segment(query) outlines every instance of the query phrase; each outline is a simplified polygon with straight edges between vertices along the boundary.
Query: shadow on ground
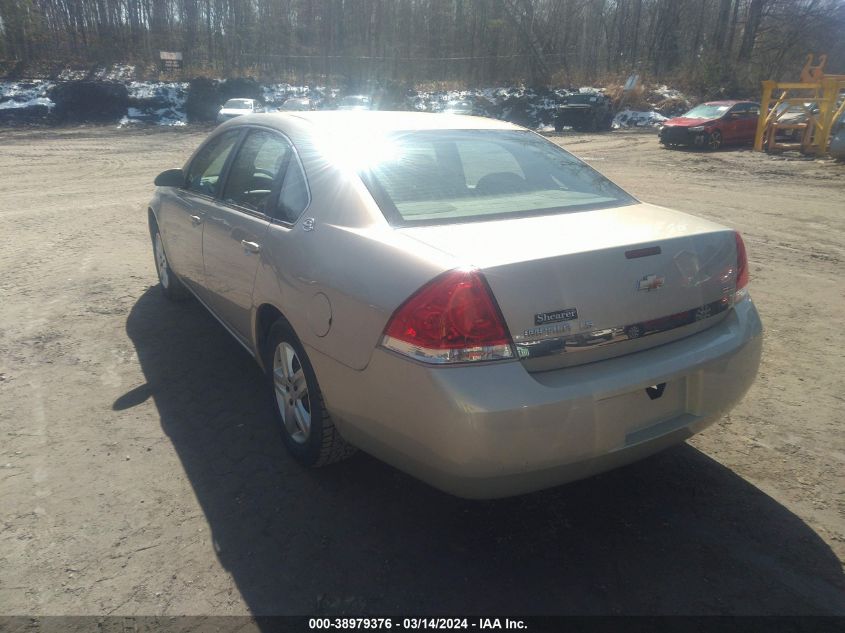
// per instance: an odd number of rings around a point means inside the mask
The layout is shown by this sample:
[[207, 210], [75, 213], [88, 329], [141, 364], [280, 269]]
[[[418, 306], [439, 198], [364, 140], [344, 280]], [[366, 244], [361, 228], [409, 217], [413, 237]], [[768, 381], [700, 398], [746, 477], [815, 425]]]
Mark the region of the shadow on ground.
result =
[[174, 444], [209, 523], [222, 565], [231, 573], [253, 614], [425, 613], [522, 614], [603, 613], [765, 613], [845, 613], [842, 570], [831, 550], [805, 523], [772, 498], [687, 444], [635, 465], [571, 485], [518, 498], [488, 502], [465, 501], [441, 493], [365, 455], [325, 470], [302, 470], [284, 452], [270, 413], [271, 402], [256, 363], [195, 301], [172, 305], [153, 287], [138, 299], [127, 321], [127, 331], [135, 346], [148, 383], [120, 397], [114, 407], [127, 408], [151, 396], [159, 411], [162, 427]]

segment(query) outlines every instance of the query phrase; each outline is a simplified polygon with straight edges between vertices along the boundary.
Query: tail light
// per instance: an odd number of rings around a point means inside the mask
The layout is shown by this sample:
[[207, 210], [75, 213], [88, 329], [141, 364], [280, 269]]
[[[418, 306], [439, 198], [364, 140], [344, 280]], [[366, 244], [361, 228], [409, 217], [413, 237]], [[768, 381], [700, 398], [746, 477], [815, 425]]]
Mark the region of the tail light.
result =
[[382, 341], [384, 347], [420, 361], [439, 364], [484, 361], [514, 358], [513, 344], [501, 313], [483, 276], [477, 270], [453, 270], [439, 276], [424, 286], [408, 299], [394, 312], [385, 329]]
[[735, 302], [744, 298], [748, 292], [747, 287], [749, 280], [749, 271], [747, 254], [744, 242], [740, 234], [735, 231], [735, 236], [737, 256], [736, 291], [735, 292]]

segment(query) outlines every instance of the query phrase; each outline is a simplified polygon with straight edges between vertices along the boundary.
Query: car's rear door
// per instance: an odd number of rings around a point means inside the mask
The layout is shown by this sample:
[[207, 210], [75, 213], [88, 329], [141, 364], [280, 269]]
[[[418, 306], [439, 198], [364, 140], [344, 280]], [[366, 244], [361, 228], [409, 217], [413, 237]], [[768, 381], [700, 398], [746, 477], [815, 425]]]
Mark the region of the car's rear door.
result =
[[758, 110], [750, 103], [741, 103], [733, 106], [725, 116], [726, 125], [723, 136], [726, 143], [739, 144], [746, 143], [753, 139], [756, 128], [757, 114]]
[[754, 103], [748, 103], [740, 105], [743, 107], [739, 110], [740, 116], [738, 120], [737, 133], [737, 137], [736, 142], [741, 143], [752, 143], [756, 132], [757, 124], [760, 112], [759, 105]]
[[241, 134], [241, 130], [230, 130], [211, 137], [198, 151], [189, 165], [184, 187], [171, 189], [162, 195], [158, 217], [159, 227], [162, 233], [169, 263], [178, 276], [199, 294], [203, 295], [204, 273], [202, 247], [203, 228], [207, 212], [222, 184], [220, 180], [228, 160]]
[[278, 198], [282, 180], [292, 153], [291, 146], [284, 136], [268, 128], [250, 127], [229, 167], [223, 192], [208, 209], [203, 236], [203, 253], [207, 301], [216, 314], [239, 336], [245, 341], [249, 339], [253, 287], [273, 207]]

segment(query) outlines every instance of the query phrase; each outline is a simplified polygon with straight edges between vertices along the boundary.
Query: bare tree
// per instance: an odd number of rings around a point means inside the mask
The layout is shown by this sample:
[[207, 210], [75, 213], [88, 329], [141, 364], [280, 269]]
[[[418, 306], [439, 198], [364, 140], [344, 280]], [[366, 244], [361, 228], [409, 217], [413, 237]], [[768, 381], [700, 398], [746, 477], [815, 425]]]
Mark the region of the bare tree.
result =
[[828, 71], [844, 72], [845, 3], [840, 0], [0, 0], [0, 57], [19, 66], [46, 61], [54, 65], [126, 62], [155, 65], [160, 50], [182, 50], [187, 74], [254, 75], [279, 79], [347, 81], [414, 82], [446, 80], [470, 84], [516, 81], [531, 83], [596, 81], [605, 78], [621, 78], [631, 72], [650, 73], [656, 79], [696, 84], [738, 81], [755, 88], [760, 78], [796, 77], [806, 53], [829, 53]]

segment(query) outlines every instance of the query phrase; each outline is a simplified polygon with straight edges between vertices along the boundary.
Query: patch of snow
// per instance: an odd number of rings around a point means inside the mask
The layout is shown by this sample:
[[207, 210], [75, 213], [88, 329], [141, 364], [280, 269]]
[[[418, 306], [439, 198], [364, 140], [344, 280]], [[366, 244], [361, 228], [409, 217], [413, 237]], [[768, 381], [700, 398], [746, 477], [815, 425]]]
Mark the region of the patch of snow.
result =
[[169, 126], [173, 127], [178, 126], [184, 126], [188, 123], [184, 111], [177, 111], [169, 109], [162, 109], [157, 111], [156, 110], [157, 120], [157, 124], [163, 126]]
[[105, 81], [124, 82], [133, 80], [136, 75], [136, 67], [132, 65], [114, 65], [108, 68], [102, 68], [95, 71], [93, 78], [99, 80]]
[[141, 82], [134, 81], [126, 83], [129, 98], [135, 105], [128, 108], [127, 114], [128, 124], [141, 123], [147, 123], [165, 126], [179, 126], [186, 125], [185, 103], [187, 99], [188, 83], [176, 82]]
[[0, 102], [0, 109], [19, 109], [35, 106], [45, 106], [49, 109], [51, 109], [56, 105], [48, 98], [39, 97], [23, 101], [18, 101], [12, 99]]
[[58, 78], [59, 81], [68, 81], [81, 80], [85, 79], [88, 75], [88, 71], [78, 70], [74, 70], [66, 68], [59, 73]]
[[56, 105], [48, 97], [49, 90], [54, 86], [54, 82], [38, 80], [24, 82], [8, 81], [0, 82], [0, 109], [6, 110], [27, 108], [34, 106], [45, 106], [50, 110]]
[[617, 113], [614, 117], [612, 124], [613, 129], [636, 127], [656, 127], [669, 118], [655, 111], [636, 111], [627, 109]]
[[117, 127], [122, 128], [127, 127], [131, 125], [140, 124], [144, 122], [137, 119], [131, 118], [128, 116], [123, 116], [118, 123]]

